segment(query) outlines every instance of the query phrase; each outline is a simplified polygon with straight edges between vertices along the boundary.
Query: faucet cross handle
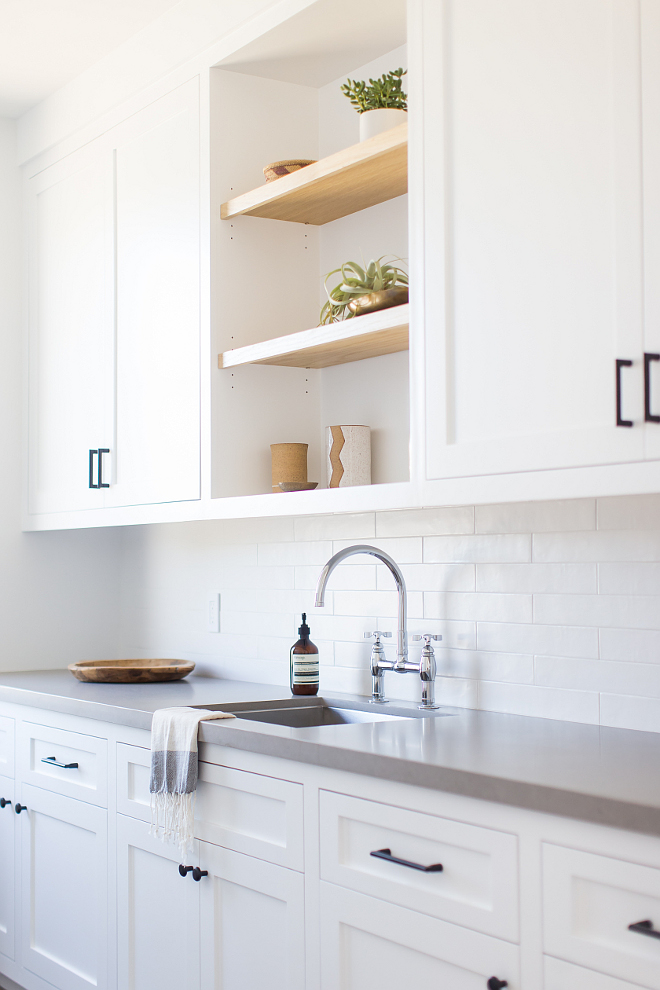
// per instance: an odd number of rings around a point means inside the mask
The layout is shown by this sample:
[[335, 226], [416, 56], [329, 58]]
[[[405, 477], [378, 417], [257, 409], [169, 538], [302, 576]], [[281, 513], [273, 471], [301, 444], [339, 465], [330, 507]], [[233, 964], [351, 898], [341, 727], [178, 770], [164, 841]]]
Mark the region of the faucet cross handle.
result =
[[368, 639], [374, 636], [376, 640], [376, 644], [379, 644], [380, 637], [387, 638], [391, 638], [392, 634], [391, 632], [385, 632], [377, 630], [374, 631], [364, 632], [364, 638]]
[[438, 641], [442, 640], [442, 635], [428, 634], [414, 634], [411, 639], [416, 642], [424, 639], [426, 646], [430, 646], [431, 640]]

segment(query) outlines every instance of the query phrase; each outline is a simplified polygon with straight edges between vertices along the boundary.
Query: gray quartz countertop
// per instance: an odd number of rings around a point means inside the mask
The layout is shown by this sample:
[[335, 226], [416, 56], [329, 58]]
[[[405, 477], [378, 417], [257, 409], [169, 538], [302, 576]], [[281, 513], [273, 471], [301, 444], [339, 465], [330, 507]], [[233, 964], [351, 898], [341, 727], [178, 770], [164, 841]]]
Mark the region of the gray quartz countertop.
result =
[[[238, 719], [201, 723], [200, 741], [420, 786], [660, 836], [660, 734], [445, 707], [453, 717], [415, 717], [400, 721], [294, 728]], [[0, 673], [0, 700], [146, 729], [150, 727], [152, 713], [158, 708], [183, 705], [219, 705], [228, 709], [243, 703], [263, 703], [291, 698], [287, 689], [275, 686], [192, 676], [183, 681], [162, 684], [112, 685], [79, 683], [65, 670]], [[383, 711], [419, 716], [415, 706], [397, 701]], [[332, 694], [333, 699], [349, 707], [367, 700], [357, 696]]]

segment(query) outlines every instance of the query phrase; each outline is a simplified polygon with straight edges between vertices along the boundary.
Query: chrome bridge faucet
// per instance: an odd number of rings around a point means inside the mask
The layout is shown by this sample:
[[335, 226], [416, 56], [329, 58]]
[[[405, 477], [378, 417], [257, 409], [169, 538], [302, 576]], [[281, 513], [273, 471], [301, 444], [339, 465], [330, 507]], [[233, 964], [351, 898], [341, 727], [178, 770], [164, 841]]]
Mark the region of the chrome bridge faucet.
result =
[[[387, 661], [379, 637], [392, 635], [378, 631], [371, 633], [365, 633], [365, 639], [374, 635], [376, 639], [372, 651], [371, 663], [372, 683], [372, 703], [386, 703], [383, 693], [384, 671], [389, 670], [399, 673], [418, 673], [422, 682], [422, 702], [418, 707], [425, 710], [436, 709], [434, 690], [436, 667], [431, 640], [440, 640], [440, 636], [424, 635], [425, 642], [420, 662], [416, 664], [408, 660], [407, 607], [407, 595], [404, 577], [398, 565], [387, 553], [369, 545], [354, 545], [340, 551], [331, 557], [324, 567], [319, 579], [316, 595], [316, 607], [323, 607], [326, 585], [334, 568], [350, 556], [357, 554], [368, 554], [374, 556], [388, 567], [394, 578], [398, 594], [398, 618], [397, 653], [395, 661]], [[414, 636], [413, 640], [421, 640], [422, 636]]]

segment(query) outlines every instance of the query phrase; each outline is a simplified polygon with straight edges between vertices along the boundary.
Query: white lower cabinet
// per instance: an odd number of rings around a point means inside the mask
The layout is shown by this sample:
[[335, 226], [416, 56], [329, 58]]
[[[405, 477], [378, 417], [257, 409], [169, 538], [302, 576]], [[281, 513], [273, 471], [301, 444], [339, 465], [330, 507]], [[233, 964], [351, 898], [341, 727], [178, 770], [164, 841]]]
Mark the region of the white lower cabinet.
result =
[[15, 817], [21, 835], [21, 891], [22, 909], [20, 943], [21, 967], [62, 990], [105, 990], [108, 984], [107, 975], [108, 889], [107, 811], [90, 804], [24, 784], [19, 795], [22, 809]]
[[321, 990], [389, 990], [409, 986], [422, 990], [435, 990], [440, 987], [455, 990], [483, 990], [492, 976], [508, 983], [509, 990], [520, 990], [518, 946], [476, 933], [422, 914], [322, 882], [321, 889]]
[[15, 903], [15, 831], [17, 822], [12, 803], [15, 785], [12, 779], [0, 775], [0, 940], [0, 952], [10, 959], [14, 959]]
[[639, 990], [639, 984], [634, 984], [557, 959], [547, 956], [544, 960], [544, 990]]
[[200, 884], [194, 882], [190, 876], [181, 877], [178, 868], [181, 861], [177, 848], [163, 843], [151, 834], [147, 823], [118, 815], [117, 836], [118, 987], [127, 990], [199, 990], [199, 904]]
[[200, 881], [201, 915], [201, 990], [305, 990], [305, 936], [304, 877], [300, 873], [205, 842], [199, 842], [200, 866], [209, 874]]

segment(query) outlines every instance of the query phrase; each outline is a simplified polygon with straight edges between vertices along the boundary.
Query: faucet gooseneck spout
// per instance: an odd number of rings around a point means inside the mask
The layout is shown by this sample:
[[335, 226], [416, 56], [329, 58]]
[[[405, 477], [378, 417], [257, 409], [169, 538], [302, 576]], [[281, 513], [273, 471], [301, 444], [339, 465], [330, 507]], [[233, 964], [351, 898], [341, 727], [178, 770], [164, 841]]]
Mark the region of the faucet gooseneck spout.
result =
[[315, 607], [323, 607], [326, 586], [329, 578], [336, 566], [350, 556], [357, 554], [368, 554], [374, 556], [388, 567], [394, 578], [398, 594], [398, 630], [396, 667], [402, 667], [407, 661], [408, 652], [407, 641], [407, 595], [404, 577], [398, 565], [387, 553], [369, 545], [354, 545], [339, 551], [330, 558], [322, 570], [317, 587]]

